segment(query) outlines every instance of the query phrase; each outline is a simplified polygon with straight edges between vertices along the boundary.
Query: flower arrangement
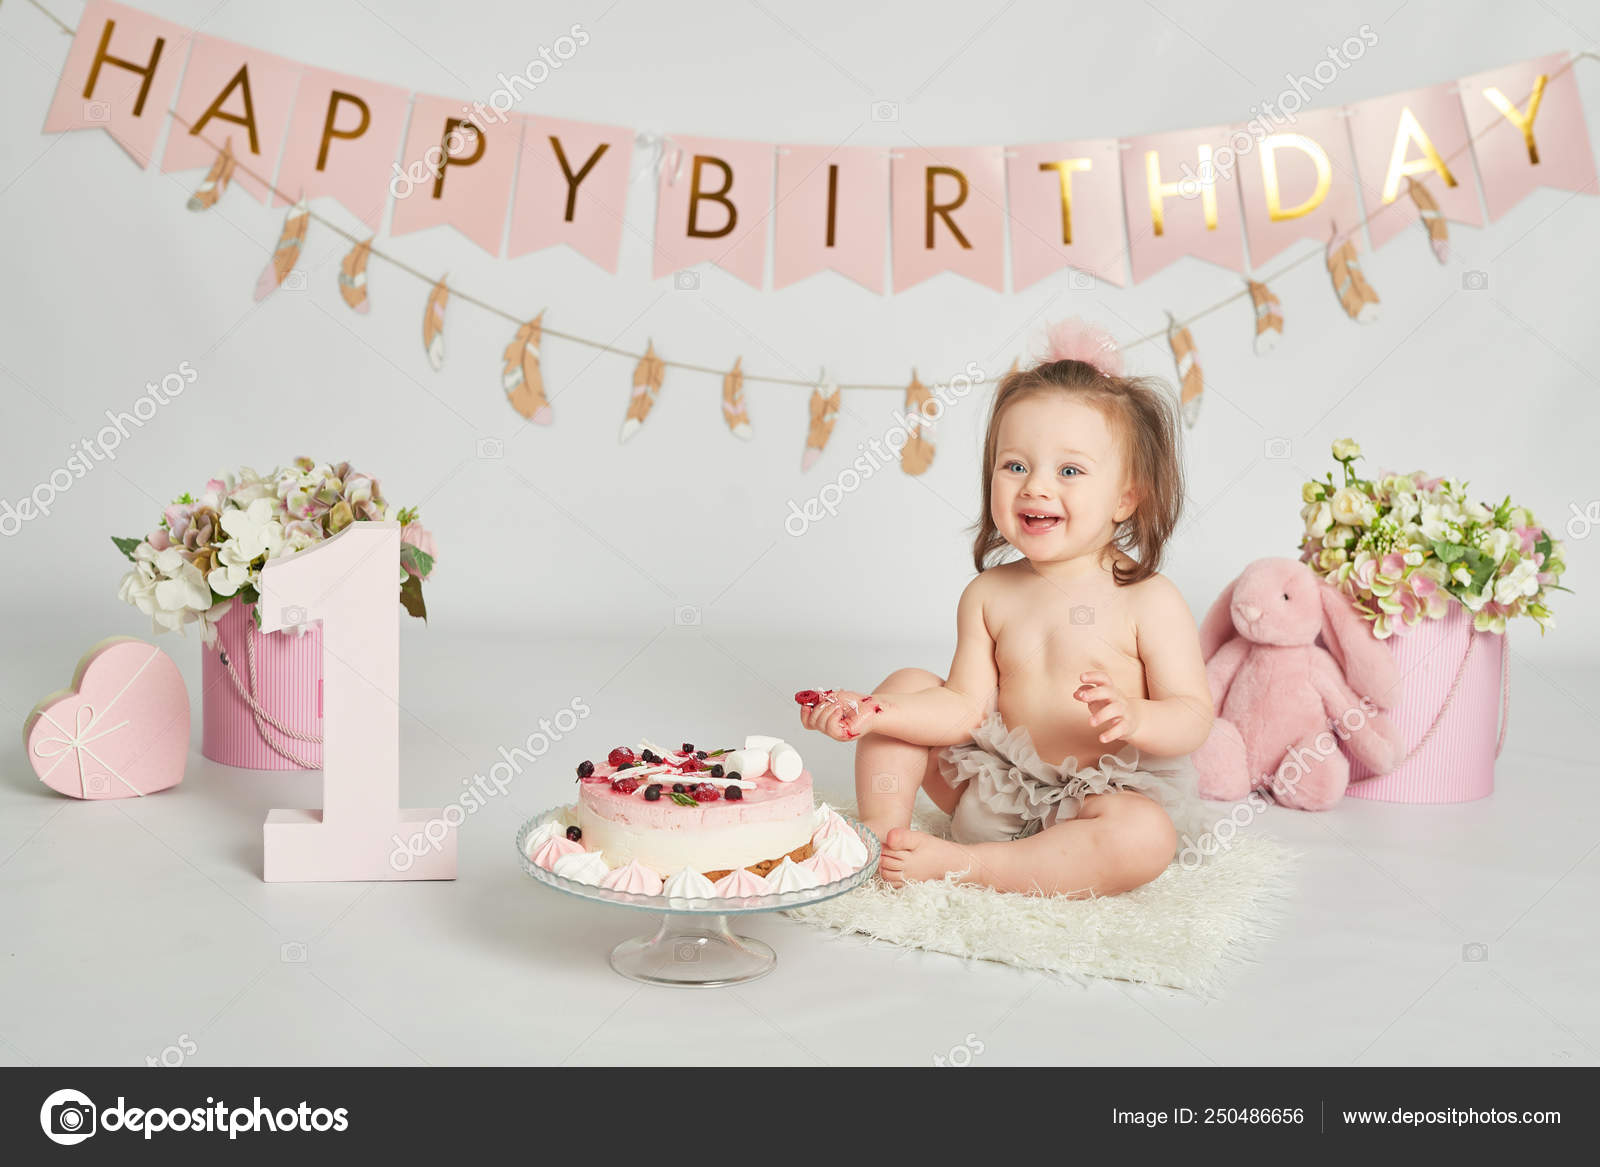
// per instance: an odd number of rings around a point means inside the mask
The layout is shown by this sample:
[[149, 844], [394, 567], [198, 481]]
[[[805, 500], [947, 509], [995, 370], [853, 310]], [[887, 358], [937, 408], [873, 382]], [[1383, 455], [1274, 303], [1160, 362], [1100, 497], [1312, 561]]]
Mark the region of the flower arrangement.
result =
[[1331, 474], [1303, 485], [1301, 560], [1352, 598], [1380, 640], [1403, 632], [1423, 619], [1437, 619], [1448, 613], [1451, 596], [1472, 613], [1476, 630], [1503, 634], [1508, 618], [1528, 615], [1544, 630], [1554, 625], [1546, 591], [1561, 590], [1559, 579], [1565, 568], [1561, 544], [1525, 509], [1506, 499], [1494, 508], [1467, 498], [1466, 483], [1416, 472], [1408, 475], [1381, 473], [1375, 481], [1359, 478], [1353, 465], [1363, 454], [1353, 439], [1334, 441], [1331, 453], [1342, 469], [1342, 484]]
[[270, 560], [298, 552], [328, 538], [357, 521], [399, 521], [402, 541], [398, 584], [400, 601], [411, 615], [426, 619], [421, 583], [432, 574], [435, 555], [434, 538], [419, 522], [415, 508], [396, 508], [385, 502], [376, 479], [353, 470], [348, 462], [316, 464], [302, 456], [290, 466], [261, 475], [249, 468], [209, 481], [198, 496], [185, 493], [164, 510], [160, 524], [145, 538], [112, 538], [133, 565], [120, 584], [119, 597], [151, 617], [155, 631], [184, 629], [197, 622], [206, 645], [216, 642], [216, 625], [235, 598], [254, 605], [261, 568]]

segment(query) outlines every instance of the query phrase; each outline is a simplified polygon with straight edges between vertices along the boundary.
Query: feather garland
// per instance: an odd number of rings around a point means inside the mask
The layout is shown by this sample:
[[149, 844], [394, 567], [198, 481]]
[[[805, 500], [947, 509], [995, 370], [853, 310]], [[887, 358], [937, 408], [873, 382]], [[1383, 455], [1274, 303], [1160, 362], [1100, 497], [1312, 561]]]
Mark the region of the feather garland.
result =
[[1168, 338], [1180, 381], [1180, 411], [1185, 425], [1192, 428], [1196, 423], [1204, 392], [1204, 379], [1195, 344], [1189, 329], [1178, 324], [1169, 311]]
[[303, 195], [287, 212], [279, 240], [267, 265], [258, 279], [255, 291], [255, 300], [260, 301], [283, 283], [299, 258], [306, 236], [309, 219], [309, 207]]
[[1439, 263], [1444, 264], [1448, 262], [1449, 250], [1449, 239], [1447, 223], [1432, 193], [1422, 184], [1407, 176], [1409, 194], [1428, 233], [1432, 249]]
[[1279, 299], [1266, 285], [1258, 281], [1248, 280], [1248, 285], [1256, 320], [1255, 327], [1254, 350], [1257, 355], [1263, 355], [1275, 349], [1282, 336], [1284, 323]]
[[819, 459], [832, 433], [840, 407], [840, 390], [837, 385], [828, 380], [824, 370], [810, 398], [809, 407], [810, 421], [802, 461], [802, 471], [809, 470]]
[[1353, 241], [1349, 236], [1340, 236], [1335, 228], [1326, 251], [1326, 264], [1342, 307], [1349, 317], [1361, 323], [1369, 323], [1378, 319], [1381, 313], [1379, 298], [1365, 279]]
[[540, 344], [542, 336], [542, 313], [521, 326], [503, 354], [504, 365], [502, 385], [512, 406], [519, 414], [537, 424], [550, 425], [553, 417], [545, 392], [540, 361]]
[[340, 293], [345, 303], [354, 311], [365, 315], [369, 310], [366, 269], [373, 239], [369, 238], [356, 244], [342, 261], [338, 280]]
[[636, 367], [633, 376], [633, 391], [619, 436], [619, 442], [626, 442], [640, 429], [651, 411], [661, 388], [664, 376], [664, 364], [656, 354], [651, 341]]
[[725, 420], [731, 432], [740, 439], [749, 440], [753, 435], [746, 408], [743, 386], [742, 357], [736, 359], [735, 366], [723, 377], [723, 390], [722, 407]]
[[422, 337], [430, 365], [436, 371], [441, 370], [444, 357], [443, 331], [445, 311], [450, 296], [446, 281], [447, 277], [441, 277], [430, 293], [426, 306], [422, 329]]
[[234, 174], [237, 163], [232, 151], [230, 135], [225, 141], [204, 180], [187, 202], [187, 209], [193, 212], [204, 211], [215, 205], [227, 188]]
[[913, 476], [923, 474], [929, 467], [934, 459], [935, 445], [931, 438], [933, 422], [929, 408], [932, 399], [930, 390], [922, 384], [914, 371], [905, 396], [906, 415], [905, 420], [908, 430], [908, 439], [902, 451], [901, 461], [903, 470]]

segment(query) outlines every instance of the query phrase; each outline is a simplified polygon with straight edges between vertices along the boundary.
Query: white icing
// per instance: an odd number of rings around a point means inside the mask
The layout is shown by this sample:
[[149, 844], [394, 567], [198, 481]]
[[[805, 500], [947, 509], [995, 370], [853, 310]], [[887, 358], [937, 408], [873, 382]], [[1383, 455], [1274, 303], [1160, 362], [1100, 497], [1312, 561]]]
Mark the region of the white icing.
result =
[[681, 899], [714, 897], [715, 891], [712, 882], [700, 873], [688, 867], [685, 867], [666, 880], [663, 893], [669, 897]]
[[713, 886], [717, 896], [729, 898], [739, 898], [771, 894], [771, 889], [767, 880], [743, 867], [735, 869]]
[[784, 893], [806, 890], [820, 886], [820, 882], [816, 875], [809, 870], [795, 863], [787, 855], [779, 865], [770, 872], [767, 878], [773, 892]]
[[546, 842], [553, 837], [564, 836], [566, 827], [554, 818], [545, 820], [531, 831], [526, 840], [525, 849], [530, 858]]
[[864, 865], [868, 858], [868, 849], [852, 829], [826, 835], [816, 846], [816, 852], [836, 859], [853, 870], [857, 869]]
[[610, 869], [599, 851], [584, 851], [563, 856], [556, 860], [551, 869], [553, 874], [582, 883], [596, 885], [606, 876]]

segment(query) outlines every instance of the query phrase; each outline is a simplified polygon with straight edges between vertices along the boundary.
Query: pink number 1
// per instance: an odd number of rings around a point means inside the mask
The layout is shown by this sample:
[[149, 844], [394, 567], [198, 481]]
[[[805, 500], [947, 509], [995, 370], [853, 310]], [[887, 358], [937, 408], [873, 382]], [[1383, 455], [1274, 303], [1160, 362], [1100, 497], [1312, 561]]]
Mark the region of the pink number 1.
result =
[[273, 632], [304, 621], [323, 621], [323, 810], [271, 810], [265, 820], [263, 879], [270, 882], [454, 879], [456, 874], [456, 830], [441, 810], [399, 808], [399, 617], [398, 588], [400, 524], [360, 520], [321, 544], [268, 564], [261, 572], [259, 609], [262, 631]]

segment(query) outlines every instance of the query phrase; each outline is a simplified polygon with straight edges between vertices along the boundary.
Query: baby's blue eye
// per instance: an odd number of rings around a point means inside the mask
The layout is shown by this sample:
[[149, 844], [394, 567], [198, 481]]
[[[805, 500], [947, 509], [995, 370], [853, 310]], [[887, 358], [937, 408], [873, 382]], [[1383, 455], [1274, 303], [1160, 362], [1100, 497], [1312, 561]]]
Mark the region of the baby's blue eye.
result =
[[1005, 465], [1006, 470], [1020, 473], [1026, 471], [1020, 462], [1012, 461]]
[[1064, 476], [1075, 476], [1079, 475], [1083, 472], [1076, 466], [1066, 466], [1061, 469], [1060, 473]]

